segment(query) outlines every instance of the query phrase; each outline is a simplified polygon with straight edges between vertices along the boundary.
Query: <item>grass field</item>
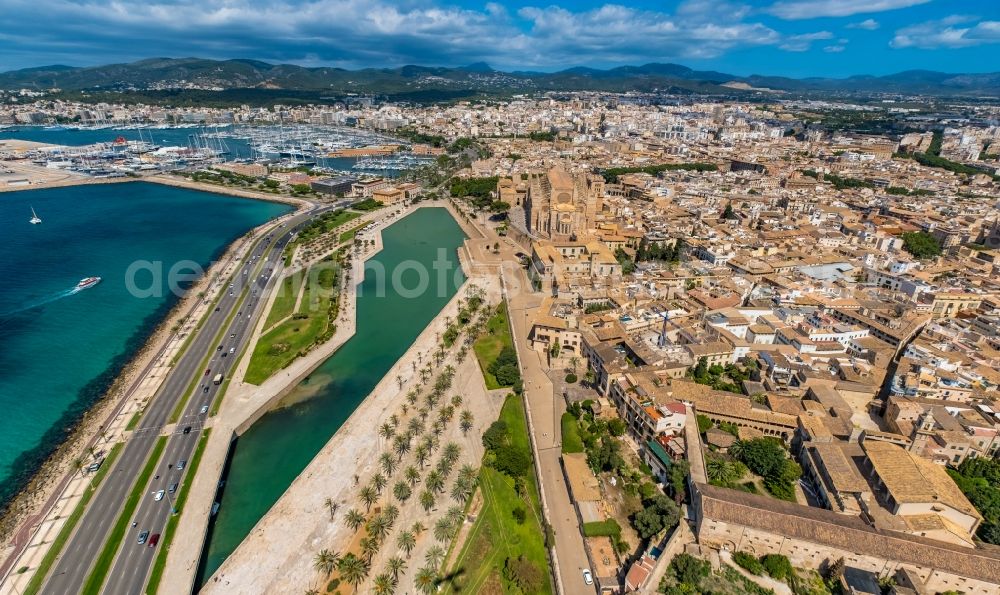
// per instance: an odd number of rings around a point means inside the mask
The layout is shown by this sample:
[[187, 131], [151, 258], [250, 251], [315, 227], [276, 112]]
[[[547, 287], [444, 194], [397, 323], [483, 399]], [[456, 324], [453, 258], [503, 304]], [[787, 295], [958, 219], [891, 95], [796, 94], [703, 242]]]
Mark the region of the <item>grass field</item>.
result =
[[174, 507], [177, 513], [169, 517], [163, 532], [159, 548], [157, 552], [146, 591], [147, 595], [155, 595], [159, 586], [165, 566], [172, 538], [175, 532], [188, 495], [188, 488], [193, 481], [205, 449], [211, 429], [206, 429], [201, 436], [189, 463], [187, 472], [178, 489], [174, 503]]
[[497, 308], [496, 312], [489, 319], [487, 325], [487, 332], [475, 342], [473, 347], [482, 370], [487, 388], [491, 390], [503, 388], [498, 382], [495, 376], [488, 371], [489, 367], [497, 357], [504, 346], [512, 346], [512, 340], [509, 327], [506, 303], [502, 303]]
[[61, 530], [53, 541], [34, 574], [23, 592], [26, 595], [33, 595], [39, 592], [41, 586], [52, 565], [66, 543], [83, 514], [94, 493], [120, 453], [124, 443], [117, 443], [109, 451], [102, 466], [91, 480], [80, 501], [70, 514]]
[[162, 435], [157, 440], [145, 465], [140, 473], [104, 546], [82, 588], [82, 593], [95, 595], [100, 592], [117, 552], [119, 547], [122, 543], [130, 521], [141, 499], [146, 493], [146, 487], [166, 445], [168, 437]]
[[264, 329], [269, 329], [277, 322], [286, 318], [292, 314], [297, 297], [302, 284], [302, 275], [298, 272], [283, 279], [278, 294], [273, 303], [270, 311], [265, 322]]
[[259, 385], [279, 370], [283, 369], [318, 343], [326, 340], [333, 332], [337, 314], [335, 303], [336, 295], [337, 274], [328, 261], [323, 261], [310, 269], [304, 282], [308, 283], [299, 310], [291, 317], [263, 334], [253, 349], [245, 378], [246, 382]]
[[577, 421], [571, 413], [565, 411], [561, 418], [562, 452], [565, 454], [570, 453], [582, 453], [585, 449], [579, 431], [579, 427]]
[[353, 228], [340, 234], [338, 241], [342, 243], [346, 241], [352, 240], [360, 229], [367, 225], [367, 222], [360, 224]]
[[[537, 589], [532, 593], [552, 593], [549, 567], [541, 521], [541, 514], [534, 474], [531, 470], [525, 478], [526, 498], [522, 499], [517, 493], [512, 478], [484, 465], [480, 473], [480, 487], [484, 501], [483, 506], [453, 566], [445, 574], [453, 578], [441, 586], [444, 593], [511, 593], [519, 591], [507, 582], [502, 573], [506, 559], [523, 556], [534, 565], [540, 578]], [[505, 403], [499, 418], [507, 423], [512, 444], [531, 452], [522, 400], [518, 397], [510, 396]], [[524, 524], [517, 524], [512, 511], [519, 506], [529, 511]]]

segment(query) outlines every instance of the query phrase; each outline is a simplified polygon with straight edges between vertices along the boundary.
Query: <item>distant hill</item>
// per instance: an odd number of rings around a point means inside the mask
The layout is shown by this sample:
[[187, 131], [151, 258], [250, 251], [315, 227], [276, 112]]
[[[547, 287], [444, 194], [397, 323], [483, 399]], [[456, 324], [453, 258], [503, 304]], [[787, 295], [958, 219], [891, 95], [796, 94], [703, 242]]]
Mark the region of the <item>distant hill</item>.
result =
[[214, 89], [258, 89], [321, 92], [333, 94], [372, 93], [402, 96], [421, 96], [431, 92], [475, 94], [504, 94], [537, 91], [665, 91], [679, 93], [733, 94], [767, 89], [776, 92], [803, 93], [889, 93], [949, 96], [1000, 96], [1000, 73], [956, 74], [916, 70], [881, 76], [855, 76], [841, 79], [827, 78], [794, 78], [757, 75], [744, 77], [713, 71], [697, 71], [681, 65], [655, 63], [606, 69], [578, 67], [550, 73], [520, 71], [503, 73], [482, 62], [456, 68], [409, 65], [397, 68], [348, 70], [329, 67], [312, 68], [244, 59], [216, 60], [193, 58], [153, 58], [131, 63], [91, 67], [47, 66], [0, 73], [0, 89], [34, 88], [39, 89], [59, 88], [68, 91], [95, 90], [147, 90], [189, 88]]

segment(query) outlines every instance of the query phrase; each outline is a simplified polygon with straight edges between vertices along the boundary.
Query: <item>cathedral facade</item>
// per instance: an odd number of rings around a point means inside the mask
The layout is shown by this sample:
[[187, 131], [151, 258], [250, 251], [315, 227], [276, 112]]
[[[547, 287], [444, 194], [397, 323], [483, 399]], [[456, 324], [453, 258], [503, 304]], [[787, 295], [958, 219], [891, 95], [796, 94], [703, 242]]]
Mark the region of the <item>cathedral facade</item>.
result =
[[555, 167], [542, 174], [533, 174], [529, 177], [526, 197], [524, 201], [525, 219], [529, 232], [538, 238], [551, 239], [566, 239], [585, 235], [587, 231], [596, 227], [596, 220], [603, 207], [604, 180], [601, 176], [592, 174], [571, 174], [561, 168]]

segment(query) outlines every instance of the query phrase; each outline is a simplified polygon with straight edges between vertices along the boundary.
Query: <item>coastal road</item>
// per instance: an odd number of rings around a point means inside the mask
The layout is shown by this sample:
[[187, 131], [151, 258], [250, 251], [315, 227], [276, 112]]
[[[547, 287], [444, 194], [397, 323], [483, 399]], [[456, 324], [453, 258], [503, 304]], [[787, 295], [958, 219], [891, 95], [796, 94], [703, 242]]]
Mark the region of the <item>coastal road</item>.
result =
[[[189, 458], [197, 442], [206, 415], [199, 410], [214, 398], [218, 389], [211, 381], [214, 374], [223, 373], [233, 366], [259, 310], [262, 295], [275, 276], [260, 277], [258, 270], [243, 276], [244, 263], [235, 270], [231, 278], [232, 290], [224, 286], [215, 311], [211, 311], [169, 373], [141, 419], [140, 426], [127, 442], [113, 469], [109, 472], [70, 539], [64, 546], [42, 591], [60, 593], [76, 593], [80, 591], [144, 465], [157, 438], [167, 424], [171, 414], [193, 379], [201, 378], [174, 433], [170, 435], [162, 460], [154, 473], [160, 478], [151, 480], [145, 491], [166, 490], [170, 483], [179, 482], [182, 473], [173, 468], [178, 460]], [[104, 592], [119, 594], [141, 592], [157, 549], [138, 545], [135, 540], [140, 529], [161, 534], [170, 511], [172, 498], [153, 503], [152, 496], [144, 495], [134, 517], [137, 527], [127, 530]], [[253, 266], [257, 269], [278, 267], [281, 251], [298, 228], [312, 217], [329, 209], [315, 208], [309, 212], [295, 217], [273, 234], [269, 245], [258, 244], [252, 252], [271, 249], [266, 260], [258, 259]], [[233, 312], [242, 312], [231, 321], [221, 341], [225, 352], [235, 346], [233, 355], [222, 358], [215, 338]], [[208, 375], [201, 366], [206, 356], [214, 356]], [[243, 289], [249, 285], [257, 288], [256, 296], [252, 288], [243, 296]], [[183, 427], [192, 427], [189, 434], [183, 434]], [[204, 393], [202, 384], [209, 386], [209, 393]]]

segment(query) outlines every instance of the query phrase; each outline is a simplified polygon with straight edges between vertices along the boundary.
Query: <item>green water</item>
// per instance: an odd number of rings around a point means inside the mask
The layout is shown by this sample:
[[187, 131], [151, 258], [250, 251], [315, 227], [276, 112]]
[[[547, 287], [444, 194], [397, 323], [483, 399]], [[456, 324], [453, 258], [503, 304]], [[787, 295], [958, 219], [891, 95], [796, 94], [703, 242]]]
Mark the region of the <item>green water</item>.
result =
[[[230, 464], [219, 512], [210, 528], [198, 575], [199, 585], [212, 575], [334, 434], [465, 281], [458, 263], [457, 250], [466, 236], [445, 208], [423, 208], [382, 231], [384, 249], [366, 264], [365, 282], [359, 287], [356, 334], [295, 390], [313, 397], [295, 405], [269, 413], [238, 439]], [[421, 276], [418, 268], [426, 269], [429, 285], [424, 291], [417, 290]], [[385, 291], [379, 291], [379, 278], [384, 280]], [[392, 284], [393, 276], [401, 282]]]

